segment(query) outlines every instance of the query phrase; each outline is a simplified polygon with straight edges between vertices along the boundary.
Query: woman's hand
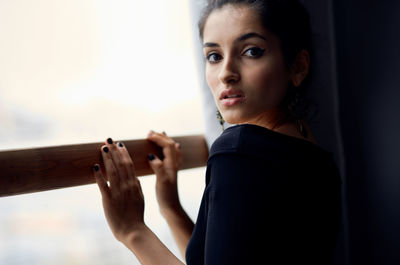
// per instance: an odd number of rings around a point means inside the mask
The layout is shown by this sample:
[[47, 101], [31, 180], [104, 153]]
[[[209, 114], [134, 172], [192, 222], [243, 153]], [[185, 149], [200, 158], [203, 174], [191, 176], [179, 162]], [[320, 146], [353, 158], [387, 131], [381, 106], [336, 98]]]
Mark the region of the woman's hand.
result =
[[129, 248], [136, 256], [139, 260], [141, 264], [172, 264], [183, 265], [183, 263], [174, 256], [156, 236], [144, 223], [144, 201], [140, 183], [135, 174], [134, 165], [128, 152], [122, 143], [114, 144], [110, 138], [109, 138], [104, 146], [101, 147], [105, 171], [109, 181], [109, 185], [104, 177], [99, 165], [95, 164], [93, 168], [94, 174], [102, 195], [103, 205], [107, 221], [115, 237]]
[[194, 224], [182, 207], [179, 200], [177, 182], [177, 172], [182, 164], [182, 152], [178, 143], [175, 142], [164, 133], [156, 133], [152, 131], [148, 135], [147, 139], [155, 143], [162, 148], [164, 157], [163, 161], [152, 154], [149, 155], [150, 165], [156, 175], [156, 195], [159, 205], [161, 213], [166, 220], [169, 226], [183, 258], [185, 257], [186, 249], [194, 228]]
[[167, 214], [171, 212], [181, 211], [181, 205], [179, 200], [177, 184], [177, 172], [182, 163], [182, 153], [180, 149], [179, 144], [174, 141], [164, 133], [158, 133], [151, 131], [146, 138], [155, 143], [162, 148], [164, 159], [161, 160], [153, 154], [149, 154], [150, 165], [156, 175], [156, 194], [161, 214], [165, 216]]
[[[101, 192], [104, 210], [107, 221], [115, 237], [122, 242], [127, 241], [136, 232], [141, 231], [146, 227], [144, 223], [144, 200], [139, 180], [136, 176], [133, 162], [125, 146], [121, 143], [116, 144], [109, 138], [104, 146], [100, 147], [103, 159], [105, 171], [107, 178], [105, 178], [98, 164], [93, 167], [94, 175]], [[110, 181], [108, 186], [107, 179]]]

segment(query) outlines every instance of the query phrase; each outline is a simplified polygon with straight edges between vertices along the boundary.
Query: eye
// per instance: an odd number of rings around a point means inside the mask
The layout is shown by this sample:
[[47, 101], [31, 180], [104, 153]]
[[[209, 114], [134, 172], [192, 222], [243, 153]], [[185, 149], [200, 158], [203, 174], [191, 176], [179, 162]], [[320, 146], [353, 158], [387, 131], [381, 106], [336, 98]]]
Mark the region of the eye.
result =
[[252, 58], [258, 58], [262, 56], [266, 50], [267, 49], [261, 49], [257, 47], [253, 47], [248, 49], [244, 52], [244, 56], [245, 55]]
[[207, 60], [211, 63], [216, 63], [222, 59], [222, 56], [219, 54], [214, 52], [209, 54], [206, 57]]

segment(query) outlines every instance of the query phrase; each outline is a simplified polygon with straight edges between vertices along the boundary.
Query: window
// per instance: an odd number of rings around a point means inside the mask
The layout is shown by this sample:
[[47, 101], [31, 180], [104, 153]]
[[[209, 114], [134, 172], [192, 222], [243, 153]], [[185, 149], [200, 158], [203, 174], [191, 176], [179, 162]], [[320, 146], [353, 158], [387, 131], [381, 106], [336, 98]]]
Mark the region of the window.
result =
[[[192, 32], [187, 1], [99, 1], [83, 0], [61, 1], [44, 0], [36, 1], [2, 1], [0, 11], [0, 121], [2, 125], [0, 150], [40, 146], [59, 145], [103, 141], [108, 137], [118, 140], [144, 138], [150, 129], [159, 131], [164, 130], [170, 135], [179, 135], [204, 133], [199, 92], [193, 53]], [[0, 257], [0, 264], [134, 264], [135, 258], [125, 247], [113, 238], [105, 220], [101, 205], [100, 195], [95, 185], [10, 197], [0, 198]], [[179, 255], [166, 224], [159, 215], [154, 193], [154, 177], [143, 177], [142, 182], [146, 203], [145, 219], [148, 224], [168, 247]], [[190, 216], [195, 219], [204, 181], [204, 168], [180, 172], [180, 189], [182, 201]]]

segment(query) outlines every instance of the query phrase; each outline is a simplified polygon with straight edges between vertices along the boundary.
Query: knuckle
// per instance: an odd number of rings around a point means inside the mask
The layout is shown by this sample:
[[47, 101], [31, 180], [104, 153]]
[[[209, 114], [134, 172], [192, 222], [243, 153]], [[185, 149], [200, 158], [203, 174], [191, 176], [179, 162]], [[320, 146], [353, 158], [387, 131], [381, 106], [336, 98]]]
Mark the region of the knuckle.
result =
[[115, 168], [111, 160], [107, 160], [105, 163], [106, 172], [115, 172]]
[[122, 160], [119, 160], [119, 162], [118, 160], [116, 164], [118, 168], [120, 168], [124, 166], [124, 164]]
[[125, 159], [122, 159], [121, 163], [126, 166], [131, 166], [131, 164], [133, 164], [131, 160], [127, 158], [123, 158]]
[[135, 179], [131, 178], [128, 178], [127, 183], [130, 187], [134, 186], [136, 182], [135, 183]]
[[128, 183], [124, 183], [124, 182], [120, 184], [120, 191], [123, 193], [128, 191], [132, 188], [131, 187]]
[[160, 161], [155, 161], [153, 164], [153, 166], [157, 169], [159, 169], [163, 167], [163, 163]]
[[114, 199], [119, 200], [120, 196], [121, 198], [121, 193], [119, 191], [113, 190], [112, 195], [112, 196]]
[[175, 146], [175, 142], [173, 140], [169, 139], [167, 142], [167, 146], [171, 148], [174, 148]]
[[115, 180], [119, 180], [119, 179], [115, 171], [112, 171], [110, 175], [110, 178]]

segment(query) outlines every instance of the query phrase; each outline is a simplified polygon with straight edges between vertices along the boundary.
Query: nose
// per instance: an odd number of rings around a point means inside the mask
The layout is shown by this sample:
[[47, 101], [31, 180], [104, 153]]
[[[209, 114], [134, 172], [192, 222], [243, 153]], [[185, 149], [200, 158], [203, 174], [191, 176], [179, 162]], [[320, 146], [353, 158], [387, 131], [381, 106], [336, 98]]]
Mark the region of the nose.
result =
[[218, 76], [220, 81], [225, 84], [227, 84], [237, 82], [240, 80], [240, 75], [235, 60], [232, 58], [226, 58], [224, 61], [220, 70], [219, 76]]

